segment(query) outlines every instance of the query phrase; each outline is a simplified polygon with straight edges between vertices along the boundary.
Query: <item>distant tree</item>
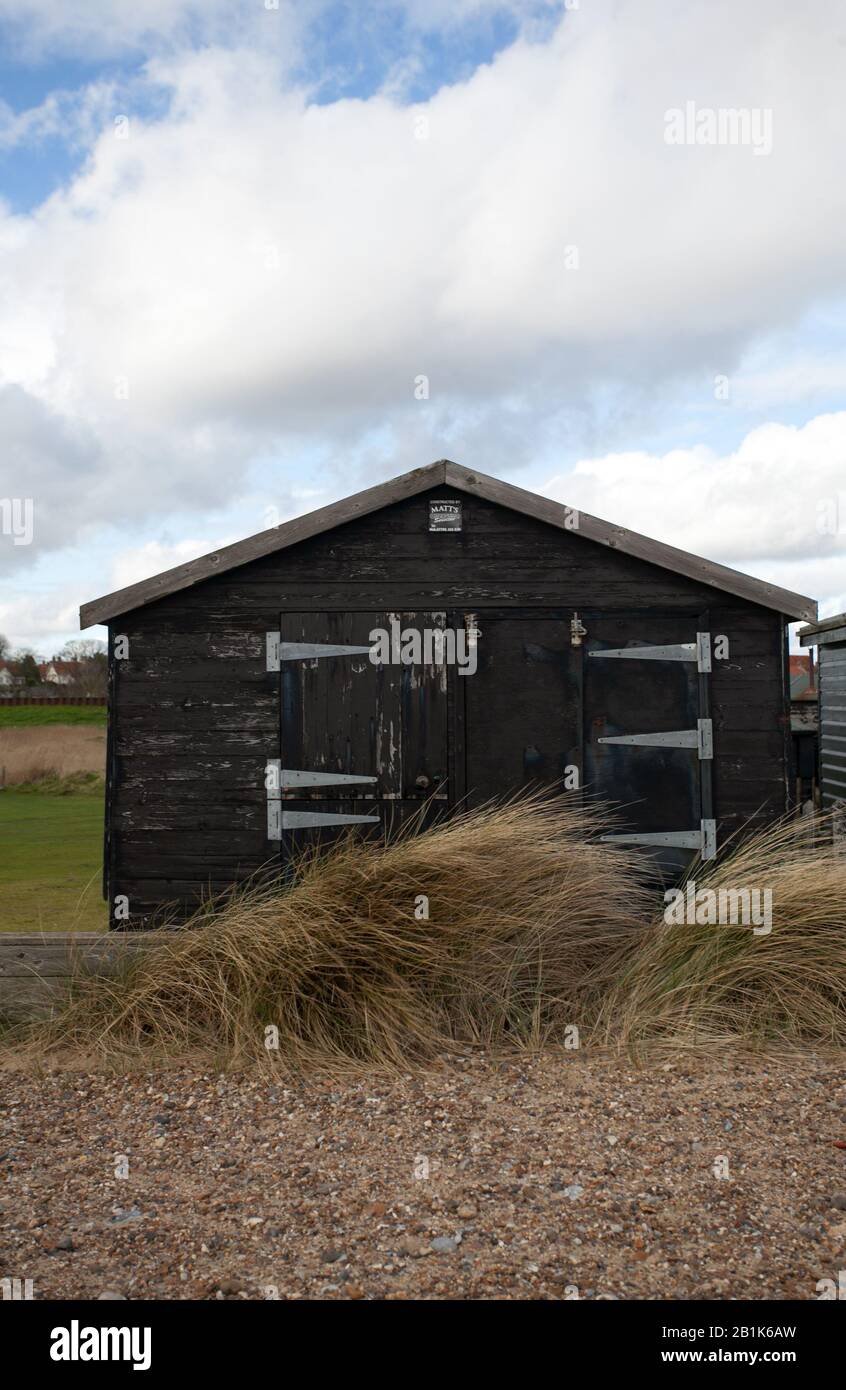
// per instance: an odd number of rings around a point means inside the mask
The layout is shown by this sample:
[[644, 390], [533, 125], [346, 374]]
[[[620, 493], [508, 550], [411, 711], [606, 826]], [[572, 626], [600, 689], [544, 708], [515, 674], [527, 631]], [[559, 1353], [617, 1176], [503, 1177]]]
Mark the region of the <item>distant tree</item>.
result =
[[106, 695], [108, 666], [106, 644], [95, 639], [75, 639], [66, 643], [55, 659], [75, 663], [76, 667], [72, 686], [68, 688], [78, 695], [102, 697]]
[[82, 695], [102, 697], [106, 695], [108, 674], [108, 660], [105, 652], [99, 652], [87, 660], [80, 662], [73, 688], [77, 693]]
[[29, 688], [42, 684], [42, 679], [34, 653], [28, 651], [18, 655], [17, 659], [18, 673], [23, 677], [25, 686]]
[[107, 650], [105, 643], [94, 639], [72, 639], [65, 643], [55, 659], [70, 661], [85, 661], [101, 655], [105, 655]]
[[7, 637], [0, 632], [0, 660], [7, 659], [10, 653], [11, 645]]

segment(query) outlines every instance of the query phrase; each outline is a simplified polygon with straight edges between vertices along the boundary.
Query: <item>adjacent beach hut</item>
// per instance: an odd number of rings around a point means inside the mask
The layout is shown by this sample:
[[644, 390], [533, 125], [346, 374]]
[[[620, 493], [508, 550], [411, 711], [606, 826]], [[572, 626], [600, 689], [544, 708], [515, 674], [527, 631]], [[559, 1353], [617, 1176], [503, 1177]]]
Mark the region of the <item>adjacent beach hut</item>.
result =
[[829, 811], [842, 803], [846, 809], [846, 612], [800, 629], [799, 635], [802, 646], [816, 646], [818, 650], [819, 717], [819, 770], [821, 805], [823, 811]]

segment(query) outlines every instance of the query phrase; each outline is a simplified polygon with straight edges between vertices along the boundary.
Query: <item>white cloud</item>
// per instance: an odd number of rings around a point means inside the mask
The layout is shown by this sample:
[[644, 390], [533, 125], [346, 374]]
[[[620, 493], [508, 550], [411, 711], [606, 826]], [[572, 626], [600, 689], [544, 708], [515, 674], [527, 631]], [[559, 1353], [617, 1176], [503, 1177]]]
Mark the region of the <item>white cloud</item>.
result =
[[[343, 491], [448, 452], [489, 472], [515, 472], [579, 418], [604, 389], [622, 389], [661, 411], [681, 380], [730, 373], [760, 336], [794, 327], [811, 307], [842, 292], [846, 278], [846, 185], [842, 177], [842, 48], [837, 4], [819, 0], [812, 25], [792, 0], [720, 0], [674, 8], [654, 0], [594, 0], [569, 13], [548, 43], [519, 42], [469, 78], [410, 111], [382, 95], [313, 107], [302, 92], [280, 88], [278, 61], [255, 48], [168, 51], [146, 69], [150, 87], [170, 93], [168, 116], [154, 122], [132, 112], [125, 141], [108, 120], [80, 174], [29, 217], [1, 218], [0, 380], [26, 394], [34, 433], [49, 419], [54, 445], [1, 460], [0, 495], [20, 493], [23, 467], [45, 521], [40, 544], [54, 547], [96, 520], [136, 521], [188, 506], [207, 512], [242, 492], [256, 458], [321, 443]], [[754, 438], [755, 459], [737, 456], [721, 469], [720, 504], [737, 557], [762, 555], [781, 526], [780, 554], [797, 554], [804, 534], [789, 515], [800, 466], [776, 433]], [[691, 99], [700, 105], [772, 108], [774, 148], [764, 159], [743, 148], [670, 147], [664, 143], [664, 112]], [[665, 486], [676, 466], [632, 460], [616, 466], [614, 488], [636, 495], [635, 475]], [[712, 460], [687, 460], [687, 503], [699, 506]], [[166, 25], [163, 6], [129, 7], [130, 27]], [[68, 7], [44, 6], [45, 34], [61, 34]], [[349, 463], [379, 428], [369, 473]], [[771, 504], [747, 482], [769, 468]], [[414, 379], [429, 377], [430, 399], [414, 401]], [[107, 32], [118, 11], [103, 0], [99, 7]], [[415, 118], [428, 119], [428, 139], [415, 139]], [[225, 4], [201, 7], [225, 26]], [[703, 525], [701, 550], [714, 554], [714, 538]], [[578, 249], [579, 269], [567, 269], [567, 247]]]
[[186, 539], [169, 545], [158, 541], [150, 541], [139, 547], [131, 547], [120, 553], [113, 565], [109, 592], [123, 588], [206, 554], [230, 541], [226, 540]]
[[745, 370], [729, 383], [730, 400], [743, 409], [761, 410], [791, 402], [806, 402], [833, 396], [846, 397], [846, 353], [818, 351], [814, 356], [805, 351], [792, 359], [789, 354], [781, 366], [773, 366], [763, 370]]
[[54, 655], [69, 637], [78, 633], [78, 604], [65, 593], [61, 595], [35, 593], [25, 597], [0, 601], [0, 634], [7, 637], [13, 650], [21, 648], [32, 649], [42, 656]]
[[[0, 633], [8, 637], [13, 647], [30, 647], [44, 654], [56, 652], [68, 637], [78, 631], [79, 606], [94, 596], [93, 579], [85, 573], [84, 563], [77, 557], [77, 571], [83, 569], [83, 575], [76, 574], [61, 586], [44, 579], [30, 591], [11, 596], [0, 603]], [[113, 556], [107, 570], [96, 574], [96, 594], [115, 591], [212, 551], [241, 537], [226, 534], [204, 538], [187, 538], [170, 543], [154, 541], [120, 547]]]
[[835, 598], [846, 586], [846, 411], [817, 417], [801, 428], [769, 423], [749, 432], [734, 451], [721, 457], [704, 445], [676, 449], [659, 456], [642, 452], [614, 454], [580, 461], [570, 473], [551, 478], [541, 490], [555, 499], [689, 551], [745, 570], [812, 597]]
[[[832, 106], [839, 60], [822, 25], [810, 31], [793, 4], [751, 3], [767, 24], [741, 35], [727, 57], [721, 34], [718, 4], [666, 17], [657, 5], [622, 4], [614, 22], [606, 2], [571, 12], [549, 45], [518, 44], [462, 86], [443, 90], [425, 106], [430, 138], [414, 140], [411, 112], [379, 97], [309, 108], [301, 95], [279, 92], [272, 63], [216, 50], [152, 64], [151, 78], [171, 87], [172, 116], [161, 123], [133, 122], [128, 141], [104, 131], [85, 174], [40, 212], [10, 269], [23, 277], [17, 300], [32, 286], [33, 261], [55, 265], [52, 337], [62, 330], [76, 404], [103, 407], [122, 361], [140, 403], [178, 419], [212, 407], [313, 421], [314, 410], [354, 411], [358, 401], [395, 405], [412, 367], [439, 376], [437, 389], [482, 391], [548, 354], [581, 382], [623, 369], [625, 353], [638, 354], [644, 379], [721, 352], [732, 356], [749, 333], [790, 319], [816, 296], [843, 284], [846, 257], [837, 223], [845, 204]], [[663, 111], [695, 89], [714, 98], [769, 102], [775, 110], [775, 152], [756, 161], [746, 149], [674, 149], [663, 144]], [[61, 385], [46, 361], [33, 384], [55, 393]], [[580, 270], [564, 270], [566, 246], [579, 246]]]

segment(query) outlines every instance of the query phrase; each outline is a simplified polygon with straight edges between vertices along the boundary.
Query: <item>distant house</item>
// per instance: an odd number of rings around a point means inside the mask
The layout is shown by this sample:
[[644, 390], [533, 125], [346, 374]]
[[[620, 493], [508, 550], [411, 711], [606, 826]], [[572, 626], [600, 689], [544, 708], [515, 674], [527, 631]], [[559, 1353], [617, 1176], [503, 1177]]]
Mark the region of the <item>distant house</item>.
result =
[[7, 689], [19, 686], [23, 684], [23, 678], [17, 673], [17, 669], [14, 664], [4, 660], [0, 660], [0, 688]]
[[79, 677], [79, 663], [75, 661], [68, 661], [55, 659], [39, 665], [39, 673], [43, 683], [53, 684], [63, 686], [69, 686], [75, 683]]

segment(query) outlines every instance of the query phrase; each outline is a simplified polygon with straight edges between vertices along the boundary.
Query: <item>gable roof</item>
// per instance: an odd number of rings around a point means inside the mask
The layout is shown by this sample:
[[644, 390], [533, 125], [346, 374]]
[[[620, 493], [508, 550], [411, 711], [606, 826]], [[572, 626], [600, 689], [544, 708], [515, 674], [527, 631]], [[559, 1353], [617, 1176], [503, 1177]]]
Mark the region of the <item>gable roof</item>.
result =
[[574, 509], [446, 460], [441, 460], [361, 492], [83, 605], [80, 610], [80, 626], [84, 628], [126, 613], [193, 585], [440, 485], [480, 497], [564, 530], [574, 531], [582, 537], [794, 618], [814, 621], [817, 613], [816, 601], [581, 512], [575, 529], [573, 523]]

